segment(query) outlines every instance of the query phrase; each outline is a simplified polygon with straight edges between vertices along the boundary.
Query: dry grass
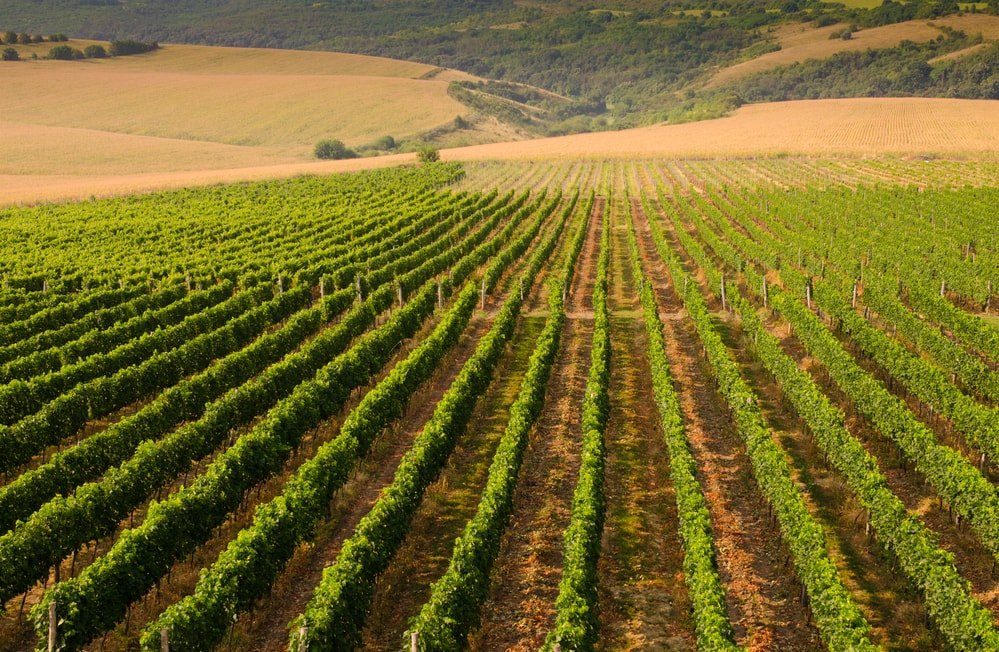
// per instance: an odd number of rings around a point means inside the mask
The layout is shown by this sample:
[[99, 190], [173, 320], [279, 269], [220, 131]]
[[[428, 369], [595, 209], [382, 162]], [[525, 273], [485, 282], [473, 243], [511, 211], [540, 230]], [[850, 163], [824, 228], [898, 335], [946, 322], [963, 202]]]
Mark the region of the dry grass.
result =
[[[90, 62], [122, 71], [147, 72], [152, 68], [159, 72], [202, 74], [275, 74], [306, 75], [354, 75], [418, 79], [430, 75], [437, 69], [429, 65], [377, 57], [329, 52], [251, 48], [240, 48], [169, 44], [150, 54], [136, 55], [110, 60]], [[50, 43], [15, 46], [24, 60], [35, 54], [43, 58], [55, 44]], [[107, 46], [107, 42], [84, 40], [69, 40], [66, 44], [82, 50], [88, 45], [96, 44]]]
[[[4, 92], [0, 105], [5, 152], [0, 162], [0, 175], [13, 177], [0, 188], [0, 202], [76, 198], [78, 190], [48, 196], [29, 189], [26, 195], [10, 194], [12, 188], [52, 187], [56, 177], [65, 178], [71, 186], [92, 185], [86, 196], [104, 194], [105, 183], [98, 178], [209, 170], [254, 168], [310, 162], [315, 142], [333, 136], [353, 147], [389, 134], [399, 140], [448, 123], [467, 109], [447, 95], [447, 83], [464, 75], [420, 64], [336, 53], [168, 45], [150, 54], [110, 59], [67, 62], [31, 59], [33, 53], [44, 58], [52, 43], [17, 46], [24, 61], [1, 67]], [[71, 46], [83, 49], [90, 41], [69, 41]]]
[[999, 151], [999, 114], [993, 101], [911, 98], [861, 98], [857, 99], [807, 101], [746, 105], [732, 117], [680, 125], [663, 125], [616, 132], [593, 133], [514, 143], [485, 145], [444, 152], [444, 158], [454, 160], [631, 157], [635, 158], [720, 156], [725, 157], [768, 155], [912, 155], [969, 156], [993, 159]]
[[[389, 134], [398, 139], [449, 123], [465, 108], [445, 95], [447, 82], [464, 74], [411, 63], [332, 53], [167, 45], [154, 53], [110, 60], [69, 62], [32, 60], [0, 66], [4, 87], [0, 108], [4, 155], [0, 160], [0, 205], [81, 199], [188, 186], [334, 172], [413, 162], [413, 154], [334, 162], [316, 162], [311, 155], [313, 144], [323, 137], [340, 137], [351, 147]], [[732, 117], [706, 122], [526, 141], [483, 144], [476, 143], [523, 137], [488, 121], [445, 138], [444, 157], [451, 160], [536, 160], [563, 158], [800, 155], [929, 155], [994, 158], [999, 149], [999, 115], [992, 102], [924, 99], [861, 99], [800, 102], [745, 106]], [[823, 31], [792, 28], [781, 35], [788, 51], [851, 43], [826, 39]], [[971, 20], [989, 38], [999, 37], [999, 18], [966, 16], [939, 21], [972, 32]], [[26, 58], [34, 50], [44, 56], [51, 44], [19, 46]], [[878, 29], [858, 33], [857, 43], [865, 43]], [[893, 25], [895, 39], [915, 37]], [[908, 29], [939, 30], [910, 22]]]
[[979, 33], [987, 40], [999, 39], [999, 17], [981, 14], [966, 14], [962, 16], [951, 16], [931, 21], [919, 20], [857, 31], [850, 40], [829, 39], [832, 32], [842, 29], [843, 25], [815, 28], [808, 25], [787, 25], [775, 31], [782, 50], [765, 54], [756, 58], [719, 71], [707, 84], [705, 88], [711, 88], [740, 77], [815, 58], [826, 58], [840, 52], [892, 47], [904, 40], [922, 42], [934, 39], [942, 33], [935, 25], [944, 25], [971, 35]]
[[[999, 148], [999, 112], [992, 101], [911, 98], [863, 99], [804, 101], [743, 106], [733, 117], [681, 125], [664, 125], [617, 132], [590, 133], [564, 137], [482, 145], [444, 150], [441, 156], [447, 160], [525, 160], [674, 157], [726, 157], [790, 155], [819, 156], [917, 156], [996, 159]], [[192, 149], [181, 152], [193, 166], [182, 171], [155, 171], [138, 174], [117, 174], [85, 167], [75, 174], [0, 174], [0, 205], [70, 200], [197, 185], [286, 177], [301, 174], [319, 174], [409, 163], [416, 159], [410, 154], [332, 162], [284, 162], [270, 165], [237, 162], [242, 153], [263, 150], [217, 145], [219, 155], [198, 160], [198, 143], [187, 143]], [[183, 143], [153, 139], [162, 148], [180, 147]], [[61, 145], [63, 154], [74, 147], [71, 140]], [[22, 151], [31, 145], [23, 143], [16, 146]], [[138, 156], [147, 150], [137, 150], [131, 155]], [[49, 134], [49, 143], [59, 139]]]
[[440, 125], [464, 111], [464, 106], [447, 96], [446, 81], [352, 75], [250, 74], [171, 72], [151, 68], [143, 71], [117, 67], [117, 61], [101, 62], [94, 61], [76, 62], [42, 61], [5, 65], [3, 111], [5, 121], [237, 145], [287, 148], [289, 152], [307, 155], [316, 141], [324, 137], [338, 137], [353, 146], [387, 134], [404, 137]]

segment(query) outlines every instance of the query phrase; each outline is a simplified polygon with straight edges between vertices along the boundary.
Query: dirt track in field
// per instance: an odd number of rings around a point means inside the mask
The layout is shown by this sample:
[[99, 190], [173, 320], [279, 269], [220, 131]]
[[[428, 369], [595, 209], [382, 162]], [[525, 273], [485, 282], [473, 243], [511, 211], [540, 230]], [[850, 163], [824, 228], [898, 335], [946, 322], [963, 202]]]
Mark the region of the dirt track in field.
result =
[[591, 214], [586, 238], [569, 292], [560, 349], [547, 388], [545, 406], [528, 445], [514, 498], [513, 514], [494, 568], [490, 593], [483, 608], [481, 630], [471, 637], [472, 650], [518, 650], [526, 652], [538, 649], [554, 621], [554, 605], [561, 576], [562, 534], [569, 522], [571, 500], [579, 468], [579, 430], [582, 396], [589, 364], [592, 330], [592, 308], [591, 297], [599, 251], [600, 225], [604, 202], [598, 200]]
[[605, 438], [607, 457], [605, 475], [607, 509], [599, 567], [600, 585], [601, 648], [619, 650], [648, 649], [695, 650], [691, 606], [683, 578], [683, 556], [678, 531], [676, 499], [669, 475], [669, 459], [653, 396], [644, 319], [629, 261], [626, 234], [629, 207], [622, 201], [616, 201], [612, 213], [612, 252], [608, 300], [611, 317], [611, 354], [610, 411]]
[[754, 650], [822, 650], [817, 629], [811, 623], [809, 611], [800, 601], [800, 590], [791, 571], [785, 567], [787, 553], [774, 526], [769, 521], [766, 506], [750, 474], [750, 464], [741, 441], [725, 408], [725, 401], [714, 388], [694, 328], [671, 286], [664, 266], [655, 250], [646, 219], [664, 220], [660, 214], [646, 218], [640, 206], [635, 205], [636, 225], [643, 264], [655, 289], [663, 318], [667, 350], [685, 418], [686, 432], [699, 467], [701, 481], [711, 516], [720, 576], [726, 588], [729, 617], [735, 628], [738, 643]]

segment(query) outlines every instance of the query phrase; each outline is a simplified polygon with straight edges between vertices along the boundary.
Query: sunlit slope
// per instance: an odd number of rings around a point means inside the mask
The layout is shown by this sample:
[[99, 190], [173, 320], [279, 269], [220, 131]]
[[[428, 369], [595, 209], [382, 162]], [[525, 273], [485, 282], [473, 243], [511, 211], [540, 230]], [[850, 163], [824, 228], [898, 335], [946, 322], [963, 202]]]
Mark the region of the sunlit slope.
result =
[[482, 145], [447, 152], [452, 159], [622, 157], [682, 157], [801, 156], [903, 156], [996, 158], [999, 154], [999, 106], [995, 101], [927, 98], [853, 98], [744, 105], [731, 117], [679, 125], [664, 125], [614, 132], [593, 133], [505, 144]]
[[[442, 150], [442, 157], [449, 160], [526, 160], [673, 157], [832, 156], [874, 156], [996, 159], [999, 155], [999, 112], [994, 101], [914, 98], [869, 98], [746, 105], [729, 118], [679, 125], [665, 125], [615, 132], [594, 133]], [[224, 182], [285, 177], [300, 174], [315, 174], [415, 162], [413, 153], [342, 161], [228, 165], [225, 161], [205, 158], [199, 168], [183, 171], [134, 174], [19, 175], [0, 175], [0, 205], [22, 202], [55, 201]]]
[[[453, 120], [465, 108], [447, 95], [447, 74], [438, 79], [434, 67], [370, 57], [326, 53], [168, 45], [149, 55], [73, 62], [33, 60], [22, 54], [24, 61], [2, 65], [0, 72], [4, 90], [0, 105], [5, 134], [21, 143], [18, 156], [3, 156], [0, 174], [42, 173], [62, 174], [82, 172], [73, 156], [48, 156], [41, 144], [53, 137], [39, 127], [75, 130], [60, 132], [59, 145], [63, 150], [86, 149], [84, 169], [88, 161], [100, 171], [121, 173], [192, 169], [188, 155], [215, 157], [225, 166], [276, 163], [308, 159], [317, 140], [334, 136], [353, 146], [388, 135], [401, 139]], [[121, 134], [184, 141], [180, 143], [123, 141]], [[207, 145], [240, 146], [247, 151], [203, 149]], [[112, 134], [105, 142], [93, 143], [94, 131]], [[42, 137], [37, 148], [31, 146], [33, 137]], [[163, 161], [177, 151], [177, 161]]]

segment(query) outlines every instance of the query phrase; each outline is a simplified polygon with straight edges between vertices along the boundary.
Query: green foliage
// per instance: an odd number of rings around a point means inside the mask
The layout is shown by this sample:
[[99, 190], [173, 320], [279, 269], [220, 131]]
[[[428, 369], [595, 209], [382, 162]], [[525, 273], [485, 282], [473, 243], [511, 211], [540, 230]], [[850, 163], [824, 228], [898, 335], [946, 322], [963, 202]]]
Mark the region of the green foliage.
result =
[[[481, 607], [488, 595], [490, 572], [499, 552], [501, 539], [513, 507], [513, 495], [530, 432], [542, 409], [547, 382], [559, 345], [564, 319], [563, 292], [571, 281], [586, 232], [585, 224], [592, 204], [592, 197], [578, 213], [581, 217], [561, 271], [550, 284], [548, 301], [550, 313], [532, 354], [518, 394], [510, 409], [510, 418], [492, 461], [476, 514], [468, 524], [457, 542], [447, 571], [432, 587], [430, 598], [410, 625], [410, 629], [419, 632], [421, 648], [425, 650], [451, 650], [467, 648], [467, 638], [480, 622]], [[560, 216], [558, 229], [548, 237], [553, 244], [576, 205], [575, 195]]]
[[417, 157], [420, 163], [427, 164], [435, 163], [440, 161], [440, 154], [438, 149], [430, 145], [425, 145], [418, 150]]
[[20, 58], [18, 51], [12, 47], [7, 47], [3, 49], [1, 57], [3, 61], [18, 61]]
[[78, 49], [65, 44], [56, 46], [50, 49], [48, 56], [49, 59], [60, 60], [76, 60], [85, 58], [84, 53]]
[[933, 58], [980, 43], [980, 37], [969, 37], [961, 32], [944, 29], [937, 40], [926, 43], [903, 42], [895, 48], [839, 53], [825, 59], [817, 59], [787, 66], [732, 82], [714, 93], [715, 97], [724, 92], [733, 93], [752, 103], [806, 99], [899, 96], [956, 97], [971, 99], [999, 99], [999, 44], [993, 44], [983, 50], [955, 59], [929, 63]]
[[125, 56], [146, 53], [158, 49], [159, 45], [155, 41], [147, 43], [135, 40], [115, 40], [110, 42], [109, 53], [112, 56]]
[[98, 44], [90, 44], [84, 50], [84, 54], [86, 58], [104, 58], [108, 57], [108, 53], [104, 47]]
[[[399, 463], [393, 481], [358, 525], [353, 536], [344, 543], [335, 563], [327, 567], [304, 614], [295, 621], [295, 625], [309, 623], [308, 649], [351, 650], [358, 646], [373, 594], [375, 581], [388, 565], [406, 535], [428, 485], [437, 478], [463, 432], [478, 398], [488, 385], [494, 370], [512, 335], [524, 299], [519, 292], [510, 292], [488, 333], [480, 339], [472, 356], [463, 366], [412, 446]], [[528, 228], [523, 231], [492, 260], [482, 279], [469, 281], [462, 290], [452, 311], [458, 310], [466, 323], [478, 302], [480, 291], [491, 291], [506, 268], [526, 251], [559, 201], [560, 195], [542, 205], [543, 194], [521, 212], [520, 218], [536, 213]], [[531, 254], [529, 267], [521, 281], [529, 288], [554, 248], [557, 238], [548, 238], [545, 245]], [[300, 649], [296, 626], [289, 647]], [[443, 343], [432, 344], [439, 349]]]
[[326, 139], [317, 143], [314, 149], [314, 154], [317, 158], [325, 160], [334, 160], [351, 159], [357, 157], [357, 153], [346, 147], [342, 141], [337, 139]]
[[398, 145], [395, 139], [390, 134], [382, 137], [375, 141], [375, 147], [380, 150], [387, 151], [395, 149]]

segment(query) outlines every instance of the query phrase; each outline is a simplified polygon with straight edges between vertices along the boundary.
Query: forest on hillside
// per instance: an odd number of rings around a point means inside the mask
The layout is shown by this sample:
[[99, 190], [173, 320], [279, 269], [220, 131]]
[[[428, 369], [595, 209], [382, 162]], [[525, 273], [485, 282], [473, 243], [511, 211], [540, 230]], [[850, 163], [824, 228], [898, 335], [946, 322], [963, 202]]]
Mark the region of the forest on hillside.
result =
[[[612, 4], [561, 0], [524, 4], [506, 0], [377, 0], [329, 0], [325, 2], [236, 0], [208, 3], [184, 0], [11, 0], [0, 7], [0, 27], [27, 33], [67, 32], [78, 38], [112, 39], [123, 38], [172, 43], [330, 50], [391, 57], [465, 71], [488, 79], [532, 85], [565, 97], [565, 102], [539, 96], [527, 102], [540, 109], [519, 125], [542, 135], [625, 127], [667, 120], [677, 122], [722, 115], [747, 102], [824, 97], [911, 95], [992, 98], [999, 92], [996, 49], [939, 65], [930, 59], [969, 44], [977, 35], [945, 32], [934, 42], [849, 54], [779, 69], [711, 91], [697, 90], [716, 70], [780, 48], [772, 29], [786, 23], [822, 25], [843, 24], [846, 32], [915, 19], [931, 19], [960, 12], [956, 0], [889, 1], [869, 10], [813, 0], [709, 0], [705, 2], [621, 0]], [[480, 103], [475, 108], [504, 118], [502, 102]], [[999, 14], [999, 0], [964, 8]]]

